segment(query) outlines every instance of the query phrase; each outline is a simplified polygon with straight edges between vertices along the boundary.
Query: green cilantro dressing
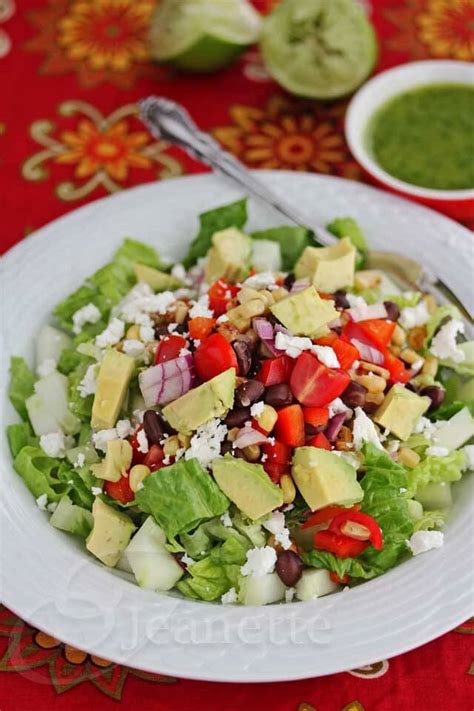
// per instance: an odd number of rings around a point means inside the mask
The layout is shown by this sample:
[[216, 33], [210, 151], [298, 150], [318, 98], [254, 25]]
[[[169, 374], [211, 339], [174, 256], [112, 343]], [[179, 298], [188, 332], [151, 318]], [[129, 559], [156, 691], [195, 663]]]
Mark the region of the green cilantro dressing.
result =
[[385, 171], [394, 177], [411, 184], [423, 187], [442, 190], [457, 190], [474, 188], [474, 87], [462, 84], [432, 84], [403, 93], [389, 101], [380, 108], [370, 122], [367, 139], [374, 159]]

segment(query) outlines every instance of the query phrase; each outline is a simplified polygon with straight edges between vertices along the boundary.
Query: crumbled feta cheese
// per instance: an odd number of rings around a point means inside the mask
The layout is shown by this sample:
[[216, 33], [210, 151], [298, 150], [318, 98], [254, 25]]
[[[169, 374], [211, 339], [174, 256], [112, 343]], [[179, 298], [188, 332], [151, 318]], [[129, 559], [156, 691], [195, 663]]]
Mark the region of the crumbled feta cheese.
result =
[[223, 323], [225, 323], [229, 321], [229, 316], [228, 318], [227, 314], [223, 314], [217, 318], [216, 323], [219, 325]]
[[84, 398], [96, 392], [96, 376], [97, 364], [91, 364], [87, 369], [82, 379], [77, 387], [77, 389], [81, 397]]
[[79, 453], [78, 454], [76, 460], [74, 463], [74, 467], [76, 468], [80, 468], [84, 466], [85, 462], [85, 455], [81, 452]]
[[396, 453], [399, 449], [401, 444], [400, 440], [394, 439], [387, 443], [387, 450], [389, 454], [393, 454]]
[[465, 455], [465, 463], [462, 471], [470, 470], [474, 470], [474, 445], [467, 445], [460, 451], [463, 451]]
[[421, 554], [435, 548], [439, 548], [443, 545], [444, 539], [444, 535], [442, 532], [434, 530], [426, 531], [425, 529], [414, 533], [409, 540], [406, 541], [406, 544], [414, 556]]
[[329, 368], [339, 368], [340, 364], [336, 354], [333, 348], [329, 346], [325, 346], [313, 345], [312, 352], [315, 354], [319, 361]]
[[184, 266], [180, 263], [176, 263], [171, 270], [171, 275], [180, 281], [184, 283], [185, 283], [187, 278], [187, 274], [185, 269]]
[[51, 374], [56, 370], [56, 361], [52, 358], [47, 358], [41, 362], [38, 366], [36, 371], [39, 377], [45, 377]]
[[424, 358], [419, 357], [411, 366], [410, 370], [411, 374], [416, 375], [421, 370], [423, 366], [425, 361]]
[[418, 434], [422, 434], [426, 439], [432, 439], [435, 433], [436, 429], [436, 425], [427, 418], [422, 416], [419, 420], [414, 429], [414, 433]]
[[232, 521], [228, 511], [225, 511], [220, 518], [221, 523], [226, 527], [232, 527]]
[[427, 448], [426, 453], [428, 456], [434, 456], [443, 458], [444, 457], [448, 456], [449, 452], [449, 449], [445, 447], [433, 446], [431, 446]]
[[346, 295], [346, 298], [351, 308], [366, 308], [368, 304], [367, 303], [364, 298], [348, 292]]
[[118, 438], [123, 439], [127, 438], [131, 433], [133, 429], [131, 424], [128, 419], [119, 420], [116, 424], [116, 429]]
[[140, 340], [144, 343], [148, 343], [155, 340], [155, 331], [153, 326], [147, 325], [141, 325], [139, 331]]
[[214, 316], [213, 311], [209, 307], [209, 297], [206, 293], [200, 297], [198, 301], [191, 301], [192, 305], [189, 311], [189, 317], [192, 318], [200, 317], [211, 318]]
[[270, 286], [274, 286], [276, 283], [275, 273], [269, 271], [258, 273], [249, 277], [243, 282], [243, 286], [257, 290], [266, 289]]
[[333, 450], [332, 453], [344, 460], [351, 466], [358, 470], [361, 463], [358, 457], [354, 453], [350, 452]]
[[250, 411], [250, 413], [252, 417], [257, 418], [263, 413], [265, 408], [265, 403], [262, 401], [258, 401], [260, 402], [256, 402], [251, 406]]
[[104, 348], [115, 345], [123, 338], [125, 331], [125, 322], [117, 318], [112, 318], [107, 327], [107, 328], [98, 335], [95, 340], [96, 345], [101, 348]]
[[265, 463], [267, 461], [268, 457], [269, 456], [265, 453], [261, 455], [261, 460], [260, 458], [261, 463]]
[[199, 427], [191, 439], [190, 446], [185, 452], [185, 459], [188, 460], [193, 458], [197, 459], [203, 468], [207, 468], [214, 459], [220, 457], [221, 444], [224, 440], [227, 434], [228, 430], [227, 426], [218, 419], [213, 419]]
[[267, 574], [273, 572], [277, 558], [274, 548], [267, 546], [259, 547], [247, 551], [246, 557], [247, 559], [245, 564], [240, 569], [241, 574], [245, 576], [262, 577]]
[[335, 368], [340, 367], [338, 359], [334, 350], [328, 346], [318, 346], [313, 344], [310, 338], [306, 337], [290, 336], [282, 332], [277, 332], [275, 339], [275, 347], [280, 350], [284, 351], [289, 357], [298, 358], [303, 351], [310, 351], [315, 354], [318, 359], [326, 366]]
[[458, 334], [463, 334], [465, 329], [463, 322], [452, 319], [442, 327], [434, 337], [431, 344], [430, 352], [435, 356], [443, 360], [450, 360], [456, 363], [460, 363], [464, 361], [466, 356], [463, 350], [457, 347], [456, 338]]
[[128, 323], [132, 323], [143, 326], [153, 326], [149, 314], [156, 313], [164, 315], [172, 304], [177, 300], [175, 296], [170, 290], [155, 294], [148, 284], [141, 282], [136, 285], [131, 290], [118, 305], [114, 311], [118, 316], [122, 318]]
[[149, 445], [148, 440], [146, 433], [144, 429], [140, 429], [137, 433], [136, 437], [138, 448], [137, 446], [138, 451], [144, 454], [148, 453], [149, 449]]
[[184, 347], [180, 349], [179, 356], [182, 357], [183, 357], [187, 355], [191, 355], [191, 351], [188, 348]]
[[328, 405], [329, 412], [329, 416], [331, 419], [334, 415], [342, 413], [350, 413], [351, 411], [340, 398], [336, 398], [335, 400], [331, 401]]
[[270, 445], [275, 445], [276, 439], [275, 441], [275, 437], [268, 437], [267, 440]]
[[181, 561], [184, 565], [189, 566], [194, 564], [195, 563], [194, 559], [193, 559], [185, 553], [184, 553], [181, 558]]
[[200, 339], [194, 339], [193, 342], [194, 347], [197, 348], [201, 345], [201, 343]]
[[132, 415], [134, 422], [136, 422], [140, 424], [143, 423], [144, 415], [146, 411], [147, 410], [143, 410], [137, 409], [133, 411]]
[[425, 325], [429, 319], [429, 313], [425, 302], [422, 300], [415, 306], [402, 308], [399, 320], [402, 327], [407, 330], [411, 330], [413, 328]]
[[101, 319], [101, 314], [98, 308], [93, 303], [89, 303], [81, 308], [73, 314], [72, 318], [73, 324], [73, 332], [78, 335], [86, 323], [96, 323]]
[[294, 504], [292, 503], [287, 505], [281, 510], [284, 512], [288, 512], [295, 508]]
[[279, 511], [275, 511], [271, 514], [270, 518], [262, 523], [263, 527], [275, 536], [275, 540], [287, 551], [291, 546], [290, 533], [285, 524], [285, 518], [283, 512]]
[[118, 438], [118, 436], [116, 428], [112, 428], [110, 429], [104, 429], [93, 433], [92, 438], [93, 444], [95, 448], [105, 453], [107, 449], [107, 442]]
[[168, 455], [166, 455], [163, 459], [162, 461], [165, 466], [169, 465], [170, 463], [170, 456]]
[[294, 598], [296, 591], [295, 587], [291, 587], [286, 589], [285, 594], [285, 602], [287, 603], [291, 602]]
[[36, 499], [36, 503], [39, 509], [43, 511], [47, 511], [47, 504], [48, 500], [46, 494], [42, 494]]
[[173, 333], [178, 328], [178, 324], [176, 323], [169, 323], [167, 329], [169, 333]]
[[406, 493], [407, 492], [407, 488], [403, 487], [400, 487], [399, 489], [399, 493], [402, 494]]
[[64, 432], [58, 431], [43, 435], [40, 438], [40, 446], [47, 456], [55, 458], [63, 458], [65, 455], [65, 441]]
[[96, 486], [92, 486], [91, 489], [91, 491], [94, 496], [97, 496], [103, 493], [103, 491], [101, 487]]
[[354, 445], [357, 450], [360, 450], [365, 442], [371, 443], [378, 449], [383, 450], [377, 431], [373, 422], [359, 406], [355, 410], [355, 417], [353, 425], [353, 433]]
[[232, 588], [230, 588], [228, 592], [224, 593], [221, 597], [221, 603], [224, 604], [232, 604], [236, 603], [238, 598], [236, 590], [233, 586]]
[[142, 341], [135, 339], [128, 339], [123, 342], [123, 352], [133, 358], [139, 358], [143, 355], [145, 348], [144, 344]]

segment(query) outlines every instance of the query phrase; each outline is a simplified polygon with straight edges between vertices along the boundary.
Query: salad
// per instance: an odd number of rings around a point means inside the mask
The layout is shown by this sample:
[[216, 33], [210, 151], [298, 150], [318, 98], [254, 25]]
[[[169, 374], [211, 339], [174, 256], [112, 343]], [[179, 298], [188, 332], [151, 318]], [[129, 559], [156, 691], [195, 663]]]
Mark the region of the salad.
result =
[[438, 305], [431, 295], [401, 291], [386, 274], [364, 268], [368, 248], [361, 229], [352, 218], [338, 218], [327, 227], [339, 238], [334, 246], [321, 248], [305, 228], [284, 226], [247, 234], [245, 199], [201, 214], [200, 229], [181, 264], [166, 265], [151, 246], [127, 238], [110, 261], [54, 308], [51, 323], [38, 332], [34, 371], [23, 358], [12, 357], [9, 396], [22, 421], [8, 426], [8, 438], [15, 469], [55, 528], [82, 539], [89, 554], [106, 566], [127, 572], [140, 586], [157, 591], [176, 590], [189, 599], [259, 605], [282, 601], [309, 600], [381, 575], [408, 558], [443, 545], [443, 526], [452, 506], [452, 485], [474, 466], [474, 342], [466, 339], [460, 314], [453, 305]]

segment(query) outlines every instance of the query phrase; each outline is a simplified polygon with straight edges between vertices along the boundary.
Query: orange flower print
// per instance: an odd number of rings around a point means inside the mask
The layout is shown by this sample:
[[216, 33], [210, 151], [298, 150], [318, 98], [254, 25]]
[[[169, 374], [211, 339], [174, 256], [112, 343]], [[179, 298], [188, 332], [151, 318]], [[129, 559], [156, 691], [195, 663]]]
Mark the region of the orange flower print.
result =
[[182, 166], [176, 159], [167, 153], [167, 143], [154, 140], [137, 119], [137, 108], [135, 104], [124, 105], [105, 118], [93, 105], [80, 101], [67, 101], [60, 105], [59, 112], [62, 119], [71, 119], [69, 126], [57, 131], [54, 123], [42, 120], [33, 123], [30, 130], [31, 136], [43, 149], [28, 158], [22, 169], [23, 177], [34, 182], [47, 179], [52, 166], [71, 167], [73, 180], [67, 180], [57, 185], [56, 194], [62, 199], [68, 201], [82, 199], [101, 185], [108, 192], [115, 192], [125, 185], [131, 176], [132, 171], [146, 171], [141, 178], [150, 179], [173, 177], [182, 173]]
[[264, 109], [239, 105], [232, 106], [230, 112], [234, 125], [215, 128], [213, 133], [222, 144], [252, 168], [281, 169], [338, 174], [348, 177], [357, 177], [357, 171], [350, 157], [343, 137], [341, 121], [344, 106], [335, 104], [326, 106], [290, 100], [280, 96], [274, 96]]
[[76, 72], [83, 87], [93, 87], [107, 80], [122, 88], [130, 88], [142, 74], [164, 77], [166, 70], [151, 63], [148, 48], [148, 32], [152, 16], [159, 0], [49, 0], [46, 5], [29, 13], [29, 18], [39, 33], [27, 43], [26, 49], [46, 55], [41, 69], [42, 73], [55, 75]]
[[[66, 661], [74, 665], [82, 665], [88, 660], [89, 660], [98, 667], [104, 668], [112, 665], [111, 662], [95, 655], [91, 655], [70, 645], [65, 644], [63, 647], [63, 654]], [[38, 631], [34, 638], [36, 644], [43, 649], [56, 649], [62, 647], [61, 642], [55, 638], [41, 631]]]

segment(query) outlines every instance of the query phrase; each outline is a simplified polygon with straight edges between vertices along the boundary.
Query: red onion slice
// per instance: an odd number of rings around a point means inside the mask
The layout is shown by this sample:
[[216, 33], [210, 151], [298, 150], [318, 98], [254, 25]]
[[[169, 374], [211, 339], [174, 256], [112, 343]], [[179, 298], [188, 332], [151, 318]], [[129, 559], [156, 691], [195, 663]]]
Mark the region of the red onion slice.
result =
[[180, 397], [190, 390], [194, 381], [194, 375], [193, 358], [191, 354], [186, 355], [156, 365], [143, 371], [139, 375], [139, 385], [147, 407], [159, 404], [166, 404]]
[[257, 430], [246, 426], [240, 430], [233, 444], [234, 448], [242, 449], [248, 446], [256, 444], [263, 444], [269, 441], [266, 436]]
[[346, 413], [338, 413], [332, 417], [329, 421], [325, 431], [325, 435], [330, 442], [334, 442], [336, 440], [346, 418]]
[[292, 286], [290, 292], [291, 294], [295, 294], [300, 292], [310, 286], [310, 282], [309, 278], [303, 278], [295, 281]]
[[274, 335], [273, 326], [270, 321], [265, 318], [254, 318], [252, 324], [253, 322], [253, 327], [260, 339], [264, 341], [273, 340]]
[[358, 350], [360, 355], [360, 359], [364, 361], [370, 362], [377, 365], [383, 365], [384, 361], [384, 357], [382, 353], [376, 349], [368, 345], [357, 339], [350, 339], [350, 341]]
[[347, 311], [353, 322], [358, 322], [373, 319], [385, 319], [388, 315], [387, 310], [384, 304], [380, 303], [381, 304], [376, 304], [360, 306], [348, 309]]

